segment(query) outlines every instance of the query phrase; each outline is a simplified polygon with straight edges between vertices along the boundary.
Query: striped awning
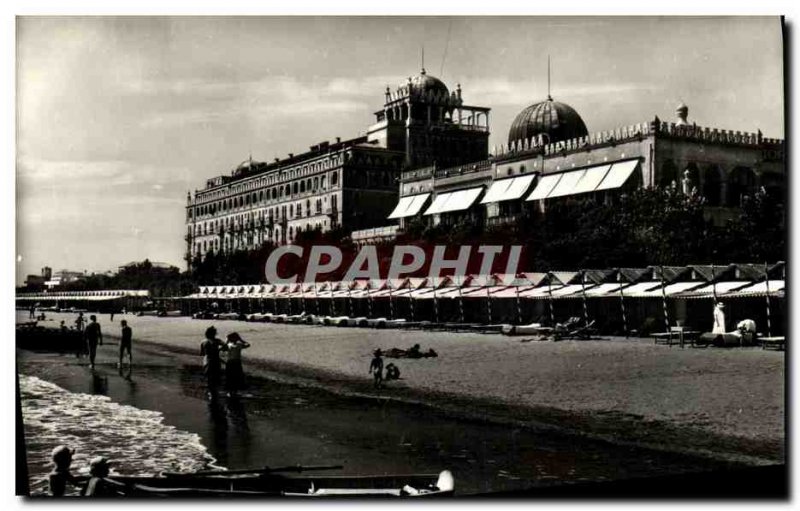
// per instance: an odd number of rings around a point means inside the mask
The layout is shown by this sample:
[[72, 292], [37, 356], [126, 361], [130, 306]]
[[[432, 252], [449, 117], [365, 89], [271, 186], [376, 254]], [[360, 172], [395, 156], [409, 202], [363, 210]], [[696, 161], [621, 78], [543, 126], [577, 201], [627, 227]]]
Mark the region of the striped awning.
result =
[[625, 184], [639, 164], [639, 159], [634, 159], [599, 165], [542, 176], [533, 192], [528, 196], [527, 201], [548, 199], [619, 188]]
[[424, 204], [430, 196], [430, 193], [425, 193], [423, 194], [413, 195], [400, 198], [399, 202], [393, 211], [387, 218], [391, 219], [404, 218], [418, 214], [421, 210]]

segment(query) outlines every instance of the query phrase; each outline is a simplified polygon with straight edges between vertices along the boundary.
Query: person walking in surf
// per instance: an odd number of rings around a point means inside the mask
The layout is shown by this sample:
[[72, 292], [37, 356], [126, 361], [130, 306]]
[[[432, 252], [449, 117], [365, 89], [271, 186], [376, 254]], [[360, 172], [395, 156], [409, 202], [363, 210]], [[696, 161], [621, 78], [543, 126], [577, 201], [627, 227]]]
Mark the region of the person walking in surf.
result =
[[102, 346], [103, 342], [102, 334], [100, 326], [95, 315], [90, 315], [90, 323], [86, 326], [84, 334], [88, 345], [90, 361], [90, 366], [93, 370], [95, 366], [95, 360], [97, 348], [98, 345]]
[[221, 374], [221, 361], [220, 352], [224, 347], [221, 341], [216, 338], [217, 330], [212, 326], [205, 330], [205, 338], [201, 345], [200, 353], [203, 358], [203, 370], [206, 380], [208, 395], [210, 399], [216, 398], [217, 389], [219, 385]]
[[242, 339], [238, 333], [234, 332], [227, 336], [226, 352], [227, 352], [225, 372], [225, 384], [229, 397], [237, 397], [238, 392], [244, 387], [244, 376], [241, 351], [251, 346]]
[[128, 356], [128, 365], [132, 367], [132, 329], [128, 325], [126, 320], [122, 320], [120, 323], [121, 327], [121, 336], [118, 367], [122, 367], [124, 353], [127, 352]]

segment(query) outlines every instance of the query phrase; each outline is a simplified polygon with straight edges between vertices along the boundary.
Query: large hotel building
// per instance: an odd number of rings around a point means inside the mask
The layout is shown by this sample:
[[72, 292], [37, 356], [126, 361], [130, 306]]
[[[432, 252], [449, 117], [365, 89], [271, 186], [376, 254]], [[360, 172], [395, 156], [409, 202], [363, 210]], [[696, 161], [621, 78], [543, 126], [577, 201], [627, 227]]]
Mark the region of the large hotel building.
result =
[[412, 221], [449, 225], [466, 222], [494, 225], [517, 221], [534, 212], [544, 212], [549, 201], [590, 198], [613, 201], [620, 191], [634, 187], [673, 186], [681, 193], [698, 193], [705, 197], [708, 217], [720, 222], [743, 197], [763, 188], [778, 201], [785, 200], [784, 140], [765, 138], [761, 134], [697, 126], [688, 120], [688, 106], [679, 104], [673, 123], [655, 118], [609, 131], [590, 133], [580, 115], [568, 105], [548, 97], [523, 109], [509, 127], [508, 142], [489, 152], [489, 108], [465, 105], [460, 84], [453, 90], [424, 70], [394, 90], [386, 88], [383, 108], [376, 112], [376, 121], [362, 137], [313, 144], [307, 152], [268, 163], [245, 161], [230, 174], [207, 179], [206, 186], [186, 198], [187, 258], [196, 258], [212, 252], [252, 249], [267, 241], [278, 244], [291, 243], [302, 230], [342, 228], [351, 232], [354, 242], [368, 242], [391, 238]]

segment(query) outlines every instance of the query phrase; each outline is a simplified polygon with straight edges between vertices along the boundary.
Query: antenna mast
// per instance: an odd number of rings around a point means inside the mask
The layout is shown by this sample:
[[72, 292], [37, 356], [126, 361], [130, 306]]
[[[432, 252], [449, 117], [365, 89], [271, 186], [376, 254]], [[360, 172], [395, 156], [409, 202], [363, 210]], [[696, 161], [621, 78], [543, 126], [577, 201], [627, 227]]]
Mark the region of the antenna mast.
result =
[[445, 48], [443, 53], [439, 76], [441, 78], [443, 78], [443, 69], [449, 46], [452, 24], [452, 18], [451, 18], [448, 25], [448, 29], [447, 34]]

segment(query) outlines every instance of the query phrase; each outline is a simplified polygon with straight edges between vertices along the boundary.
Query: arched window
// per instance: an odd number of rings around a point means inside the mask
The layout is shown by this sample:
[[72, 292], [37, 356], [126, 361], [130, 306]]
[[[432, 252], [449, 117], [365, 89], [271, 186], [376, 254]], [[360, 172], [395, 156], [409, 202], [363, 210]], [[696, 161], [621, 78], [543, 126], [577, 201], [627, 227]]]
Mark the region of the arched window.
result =
[[299, 190], [299, 186], [297, 182], [294, 182], [292, 188], [292, 192], [295, 194], [297, 194]]
[[660, 175], [657, 180], [658, 187], [666, 188], [671, 186], [674, 181], [680, 190], [680, 187], [682, 176], [678, 176], [678, 170], [676, 165], [671, 160], [667, 160], [662, 165]]
[[787, 191], [786, 188], [784, 175], [776, 172], [766, 172], [761, 175], [761, 186], [765, 191], [771, 200], [775, 201], [776, 203], [785, 204]]
[[332, 186], [336, 186], [338, 183], [338, 173], [339, 172], [335, 171], [331, 174], [331, 182]]
[[703, 174], [703, 195], [706, 199], [706, 203], [710, 206], [720, 206], [722, 201], [721, 192], [721, 173], [718, 167], [712, 166], [707, 168]]
[[745, 167], [736, 167], [730, 174], [728, 186], [728, 205], [734, 207], [742, 205], [745, 196], [753, 196], [757, 190], [756, 185], [756, 175], [752, 169]]
[[302, 181], [300, 183], [300, 190], [299, 188], [300, 193], [304, 193], [305, 191], [305, 183], [306, 182]]
[[320, 177], [320, 186], [322, 190], [324, 190], [326, 186], [326, 175], [325, 177], [324, 175]]
[[316, 176], [313, 180], [313, 190], [315, 191], [318, 189], [319, 185], [319, 178], [317, 177]]

